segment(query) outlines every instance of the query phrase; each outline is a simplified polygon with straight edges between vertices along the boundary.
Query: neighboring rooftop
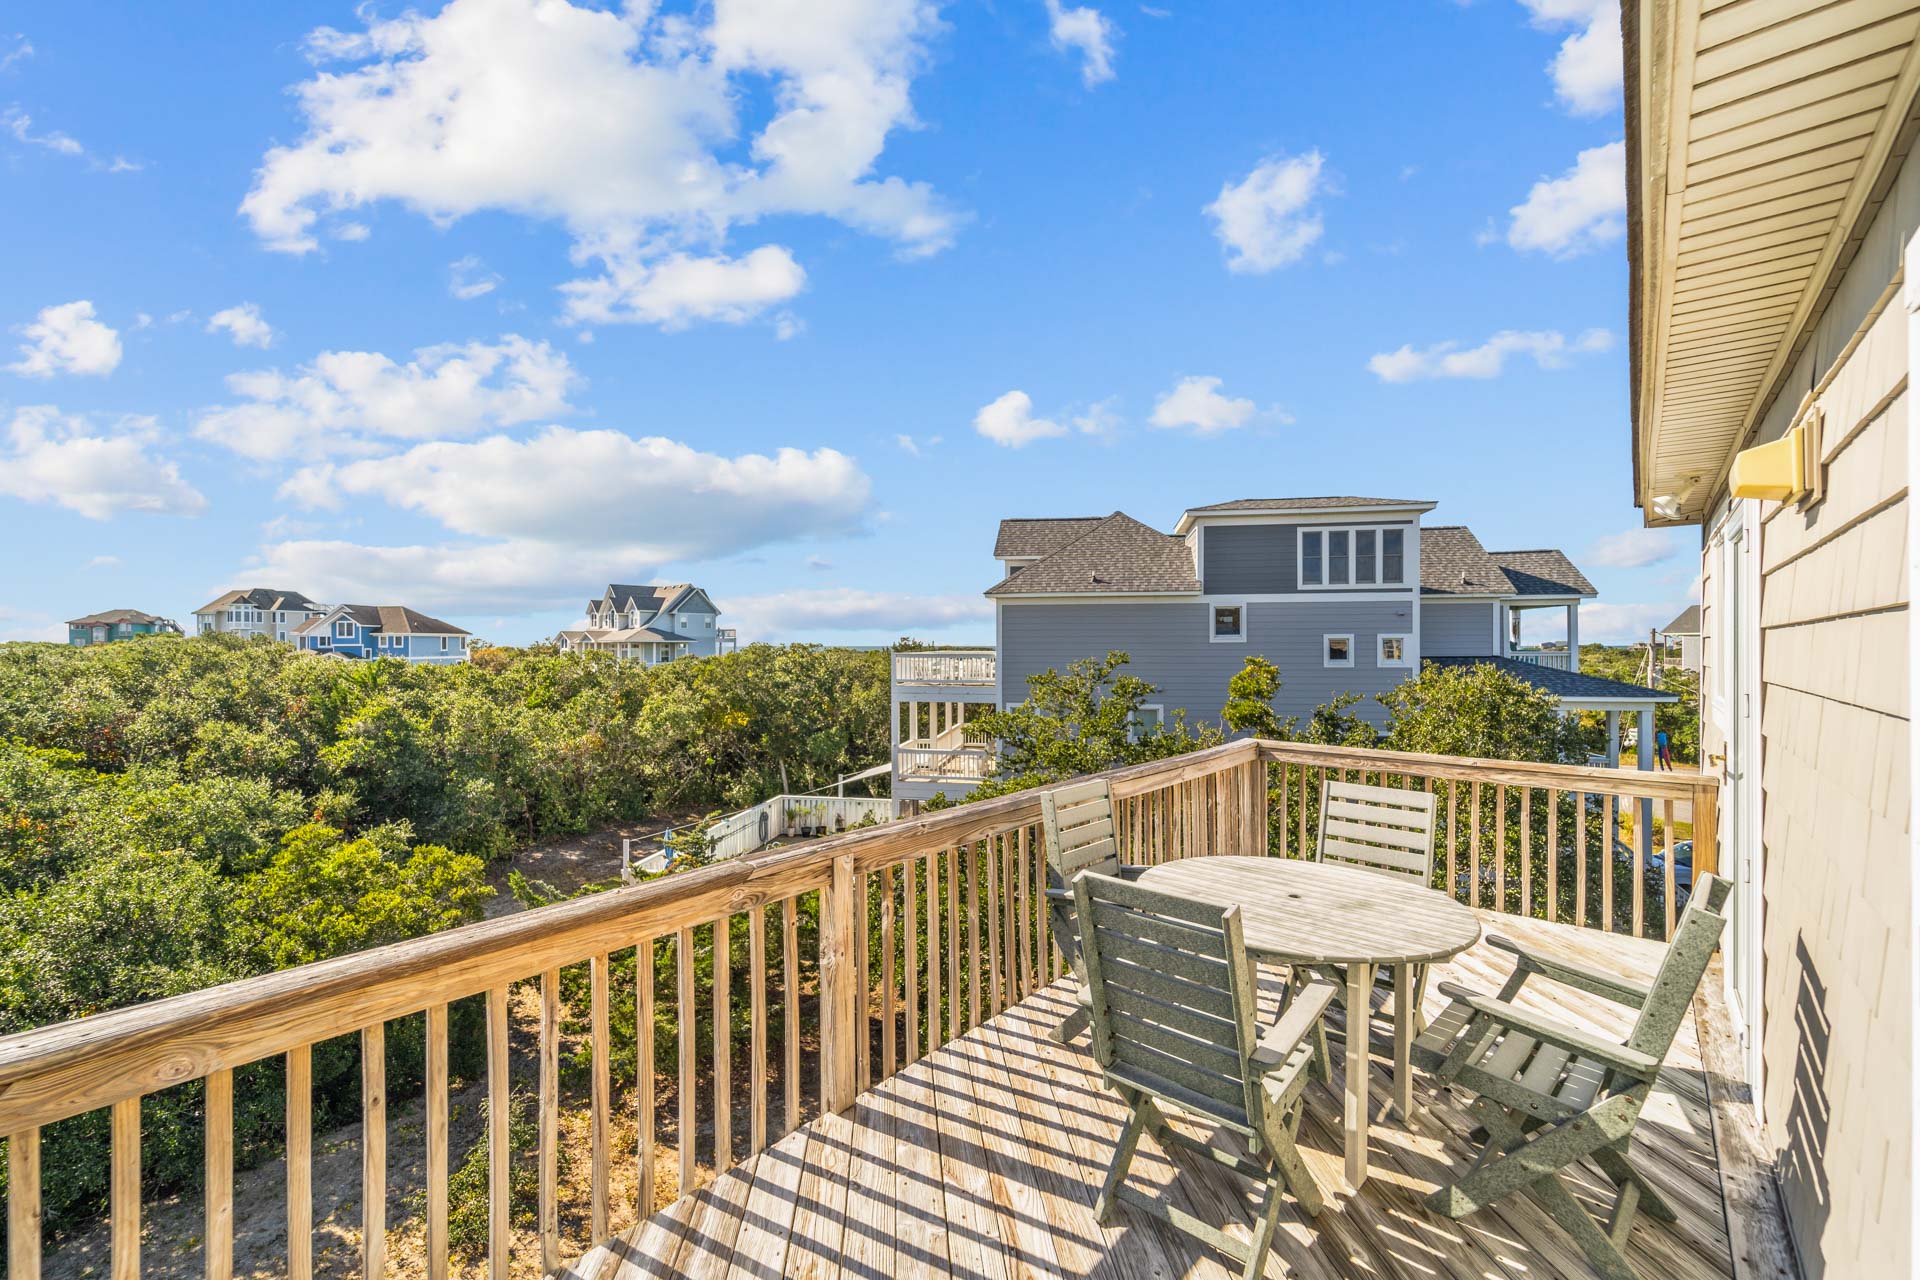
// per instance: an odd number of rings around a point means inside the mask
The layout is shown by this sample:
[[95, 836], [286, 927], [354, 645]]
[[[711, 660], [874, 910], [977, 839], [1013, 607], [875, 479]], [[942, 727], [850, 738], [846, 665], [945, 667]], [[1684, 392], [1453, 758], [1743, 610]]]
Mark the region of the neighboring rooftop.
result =
[[1597, 589], [1562, 551], [1554, 549], [1489, 552], [1490, 556], [1505, 573], [1519, 595], [1570, 595], [1597, 596]]
[[1436, 504], [1425, 500], [1345, 496], [1310, 496], [1300, 497], [1239, 499], [1187, 509], [1190, 514], [1272, 510], [1279, 511], [1334, 509], [1350, 507], [1372, 508], [1401, 506], [1428, 508]]
[[1118, 511], [1088, 527], [1072, 540], [988, 590], [987, 596], [1014, 596], [1026, 594], [1197, 594], [1202, 588], [1194, 568], [1192, 554], [1183, 539], [1160, 532]]
[[1666, 635], [1695, 636], [1702, 634], [1701, 628], [1700, 605], [1689, 605], [1664, 628], [1662, 633]]
[[1677, 694], [1598, 676], [1565, 670], [1503, 657], [1475, 656], [1471, 657], [1430, 657], [1423, 660], [1430, 664], [1448, 666], [1492, 665], [1566, 701], [1579, 702], [1677, 702]]
[[459, 627], [403, 606], [384, 606], [361, 604], [341, 604], [322, 615], [312, 618], [297, 628], [295, 634], [304, 634], [332, 621], [336, 615], [343, 614], [362, 627], [379, 630], [385, 634], [466, 635], [471, 634]]
[[134, 609], [123, 609], [103, 611], [68, 621], [66, 626], [77, 627], [112, 624], [123, 622], [173, 626], [171, 620]]
[[1436, 595], [1510, 595], [1518, 593], [1515, 584], [1495, 558], [1487, 552], [1472, 531], [1464, 526], [1424, 526], [1420, 532], [1420, 572], [1422, 593]]
[[1105, 516], [1057, 518], [1018, 518], [1004, 519], [1000, 522], [993, 554], [996, 559], [1029, 558], [1044, 556], [1052, 553], [1103, 521]]
[[268, 588], [252, 588], [225, 592], [214, 600], [194, 611], [196, 615], [224, 609], [242, 603], [265, 610], [288, 610], [311, 611], [322, 607], [300, 592]]

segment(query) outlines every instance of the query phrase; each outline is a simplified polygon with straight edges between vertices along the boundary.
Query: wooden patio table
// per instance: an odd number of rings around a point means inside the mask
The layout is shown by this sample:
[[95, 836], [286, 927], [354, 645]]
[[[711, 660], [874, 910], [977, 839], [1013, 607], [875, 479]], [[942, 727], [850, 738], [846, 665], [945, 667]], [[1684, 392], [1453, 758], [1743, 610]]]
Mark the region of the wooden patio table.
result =
[[1367, 1178], [1368, 1081], [1367, 1026], [1376, 968], [1394, 968], [1394, 1018], [1393, 1105], [1403, 1120], [1411, 1114], [1410, 1048], [1415, 1031], [1413, 966], [1445, 961], [1478, 943], [1482, 926], [1473, 911], [1444, 894], [1400, 878], [1368, 870], [1297, 859], [1256, 856], [1210, 856], [1174, 860], [1145, 870], [1139, 884], [1225, 908], [1240, 906], [1246, 947], [1261, 958], [1293, 965], [1343, 967], [1347, 976], [1344, 1120], [1347, 1180], [1356, 1190]]

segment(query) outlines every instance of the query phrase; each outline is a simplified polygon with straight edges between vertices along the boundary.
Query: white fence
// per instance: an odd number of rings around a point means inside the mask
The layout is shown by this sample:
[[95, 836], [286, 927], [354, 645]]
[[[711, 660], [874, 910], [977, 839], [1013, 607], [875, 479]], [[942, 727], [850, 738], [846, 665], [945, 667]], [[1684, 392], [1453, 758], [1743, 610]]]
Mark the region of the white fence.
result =
[[906, 651], [893, 654], [893, 679], [896, 684], [933, 685], [993, 685], [995, 678], [995, 654], [991, 651]]
[[[756, 849], [774, 839], [803, 833], [830, 834], [857, 827], [870, 815], [875, 823], [889, 822], [899, 815], [899, 801], [883, 798], [780, 795], [751, 808], [718, 819], [707, 830], [712, 843], [711, 856], [717, 860], [733, 858]], [[627, 864], [633, 869], [648, 872], [665, 871], [669, 855], [663, 850]]]
[[1511, 651], [1509, 655], [1513, 660], [1558, 670], [1569, 671], [1573, 670], [1570, 653], [1563, 650], [1538, 650], [1536, 651]]
[[934, 749], [903, 747], [895, 752], [896, 775], [899, 780], [922, 782], [937, 781], [980, 782], [986, 779], [994, 763], [994, 753], [985, 747], [969, 747]]

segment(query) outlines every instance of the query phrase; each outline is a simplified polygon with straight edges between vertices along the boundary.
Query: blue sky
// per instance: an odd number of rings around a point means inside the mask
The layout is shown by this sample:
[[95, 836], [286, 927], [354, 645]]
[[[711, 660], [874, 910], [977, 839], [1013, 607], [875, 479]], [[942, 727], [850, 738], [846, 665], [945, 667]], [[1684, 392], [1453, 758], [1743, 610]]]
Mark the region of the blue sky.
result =
[[1630, 502], [1618, 10], [1606, 0], [1432, 0], [1387, 4], [833, 0], [593, 5], [555, 0], [456, 0], [438, 5], [11, 6], [0, 41], [0, 534], [18, 551], [0, 585], [0, 638], [48, 638], [66, 616], [126, 605], [182, 618], [226, 586], [275, 585], [326, 599], [411, 604], [502, 642], [549, 636], [608, 580], [702, 582], [749, 639], [988, 639], [993, 527], [1001, 516], [1126, 512], [1167, 529], [1186, 506], [1248, 496], [1353, 493], [1437, 499], [1431, 522], [1468, 522], [1490, 547], [1564, 547], [1601, 587], [1582, 624], [1587, 639], [1639, 635], [1687, 602], [1696, 560], [1683, 534], [1644, 531]]

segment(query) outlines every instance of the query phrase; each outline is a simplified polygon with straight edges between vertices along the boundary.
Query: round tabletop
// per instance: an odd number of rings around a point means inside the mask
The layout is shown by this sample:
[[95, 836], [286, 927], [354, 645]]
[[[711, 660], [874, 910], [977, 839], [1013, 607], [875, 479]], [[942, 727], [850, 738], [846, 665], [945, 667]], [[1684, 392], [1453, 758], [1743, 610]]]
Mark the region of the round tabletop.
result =
[[1225, 907], [1240, 906], [1246, 947], [1261, 957], [1301, 964], [1416, 964], [1443, 961], [1474, 945], [1481, 936], [1480, 920], [1471, 910], [1445, 895], [1403, 878], [1374, 871], [1296, 859], [1253, 856], [1215, 856], [1178, 859], [1146, 869], [1137, 882], [1153, 889]]

